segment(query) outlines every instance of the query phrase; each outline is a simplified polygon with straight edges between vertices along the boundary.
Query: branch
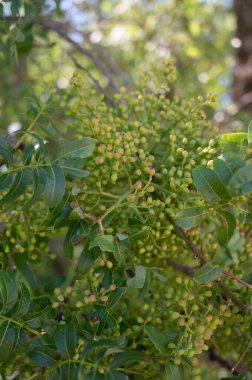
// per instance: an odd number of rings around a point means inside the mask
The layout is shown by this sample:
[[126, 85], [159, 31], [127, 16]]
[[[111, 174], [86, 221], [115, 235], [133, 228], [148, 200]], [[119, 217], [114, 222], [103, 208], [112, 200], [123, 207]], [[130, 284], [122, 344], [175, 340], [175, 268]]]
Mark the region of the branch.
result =
[[186, 274], [187, 276], [192, 277], [193, 277], [194, 273], [194, 269], [199, 268], [197, 267], [190, 267], [186, 265], [179, 263], [172, 259], [168, 259], [167, 262], [167, 264], [180, 271]]
[[102, 73], [108, 80], [108, 82], [111, 88], [117, 93], [120, 92], [110, 73], [106, 67], [106, 66], [101, 63], [99, 59], [88, 49], [84, 47], [72, 39], [69, 35], [70, 25], [67, 23], [50, 20], [41, 20], [37, 23], [41, 26], [49, 30], [51, 30], [55, 32], [65, 40], [71, 44], [80, 52], [84, 55], [88, 57]]
[[210, 361], [214, 361], [218, 363], [221, 367], [225, 368], [229, 371], [235, 375], [245, 374], [246, 373], [248, 369], [245, 365], [241, 365], [234, 370], [233, 371], [233, 366], [226, 360], [220, 356], [215, 352], [214, 348], [209, 348], [209, 350], [208, 352]]
[[74, 63], [76, 67], [84, 71], [95, 84], [100, 92], [101, 92], [111, 105], [114, 108], [116, 108], [116, 104], [113, 99], [105, 90], [100, 84], [99, 81], [95, 79], [88, 69], [79, 63], [70, 51], [68, 51], [68, 54]]
[[[173, 218], [168, 215], [166, 215], [168, 219], [173, 226], [176, 232], [185, 242], [189, 248], [193, 253], [195, 258], [197, 258], [200, 260], [201, 264], [206, 264], [207, 260], [202, 256], [199, 250], [184, 231], [177, 225]], [[246, 310], [247, 306], [245, 305], [234, 296], [226, 287], [221, 280], [217, 280], [215, 281], [221, 289], [224, 294], [233, 301], [233, 303], [243, 310]], [[228, 272], [223, 271], [223, 274], [227, 275], [238, 281], [238, 277], [232, 275]], [[239, 282], [244, 281], [239, 279]], [[246, 283], [250, 288], [251, 286], [250, 285]]]
[[229, 272], [225, 271], [222, 272], [222, 273], [229, 277], [238, 282], [246, 287], [250, 288], [251, 290], [252, 286], [252, 285], [249, 284], [243, 280]]
[[182, 238], [193, 253], [194, 254], [194, 258], [198, 258], [199, 259], [201, 264], [206, 264], [207, 262], [207, 261], [201, 254], [199, 250], [194, 244], [188, 236], [176, 223], [173, 218], [166, 214], [167, 218], [174, 228], [178, 236], [179, 236]]

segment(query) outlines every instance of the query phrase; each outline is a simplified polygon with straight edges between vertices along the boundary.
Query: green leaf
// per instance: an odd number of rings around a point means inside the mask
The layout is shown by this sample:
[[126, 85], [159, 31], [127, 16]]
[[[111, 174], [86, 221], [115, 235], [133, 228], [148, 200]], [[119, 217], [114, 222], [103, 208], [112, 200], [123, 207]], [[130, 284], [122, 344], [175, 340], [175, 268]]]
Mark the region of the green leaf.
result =
[[169, 352], [167, 339], [166, 339], [165, 335], [153, 326], [152, 325], [148, 325], [144, 327], [146, 331], [150, 340], [157, 349], [158, 351], [164, 355], [167, 355]]
[[75, 157], [72, 157], [66, 160], [62, 160], [58, 161], [58, 165], [63, 169], [66, 175], [70, 175], [74, 177], [78, 177], [83, 178], [89, 175], [89, 172], [85, 170], [81, 169], [83, 168], [83, 163], [84, 159], [80, 159]]
[[28, 289], [22, 282], [20, 292], [17, 303], [15, 304], [14, 309], [11, 310], [11, 316], [16, 319], [21, 317], [28, 313], [28, 310], [29, 312], [31, 302], [30, 301], [30, 294]]
[[115, 347], [119, 345], [117, 344], [116, 343], [116, 342], [110, 339], [99, 339], [101, 340], [96, 340], [86, 343], [83, 350], [82, 355], [84, 359], [90, 352], [91, 352], [97, 348]]
[[226, 211], [222, 210], [218, 210], [217, 214], [219, 214], [223, 227], [218, 228], [217, 233], [217, 237], [219, 244], [224, 245], [232, 236], [235, 230], [236, 226], [236, 220], [232, 214]]
[[128, 376], [127, 376], [121, 372], [117, 371], [112, 371], [108, 373], [107, 376], [106, 380], [127, 380], [129, 379]]
[[135, 362], [140, 362], [146, 360], [143, 355], [139, 352], [131, 350], [130, 350], [125, 351], [125, 352], [117, 354], [110, 364], [110, 368], [117, 368], [130, 363]]
[[224, 185], [225, 186], [227, 186], [230, 180], [237, 170], [244, 166], [246, 164], [245, 163], [239, 155], [234, 153], [226, 152], [214, 160], [214, 169], [217, 175], [220, 180]]
[[199, 225], [202, 220], [209, 214], [205, 208], [201, 206], [197, 207], [191, 207], [178, 212], [175, 219], [176, 219], [176, 223], [179, 227], [184, 228], [191, 228]]
[[23, 320], [24, 320], [26, 325], [32, 328], [39, 328], [43, 322], [44, 321], [51, 318], [51, 313], [52, 311], [51, 306], [48, 305], [43, 309], [35, 312], [29, 313], [23, 316]]
[[87, 234], [88, 232], [89, 231], [87, 222], [84, 220], [74, 220], [69, 224], [69, 228], [64, 242], [64, 252], [67, 258], [71, 259], [73, 254], [73, 246], [72, 241], [73, 237], [78, 235]]
[[12, 355], [14, 352], [18, 347], [18, 345], [20, 345], [25, 342], [24, 341], [24, 337], [22, 333], [21, 335], [21, 331], [20, 327], [15, 326], [8, 321], [3, 321], [0, 325], [0, 362], [2, 366], [5, 363], [10, 362], [12, 359]]
[[108, 300], [106, 304], [107, 308], [109, 309], [116, 305], [124, 294], [125, 294], [127, 288], [121, 287], [111, 292], [110, 293]]
[[40, 167], [35, 167], [37, 168], [34, 168], [32, 173], [33, 175], [33, 193], [32, 195], [27, 201], [24, 205], [23, 208], [26, 210], [30, 209], [33, 204], [36, 203], [43, 193], [45, 189], [47, 176], [46, 175], [46, 171], [44, 168]]
[[54, 207], [55, 206], [60, 202], [63, 197], [65, 193], [65, 187], [66, 187], [64, 174], [62, 170], [59, 166], [54, 165], [47, 168], [47, 178], [45, 192], [45, 197], [48, 204], [50, 208]]
[[43, 227], [47, 227], [54, 226], [54, 224], [58, 218], [60, 214], [68, 202], [69, 197], [67, 193], [65, 193], [65, 194], [57, 206], [50, 210], [42, 224]]
[[94, 149], [96, 142], [96, 140], [92, 138], [87, 137], [80, 140], [72, 142], [69, 142], [63, 145], [56, 154], [53, 159], [53, 163], [63, 158], [76, 157], [83, 158], [87, 157], [91, 155]]
[[247, 164], [236, 171], [236, 172], [232, 177], [230, 181], [228, 186], [229, 192], [233, 195], [239, 195], [246, 194], [252, 192], [252, 164]]
[[129, 278], [127, 281], [127, 287], [130, 288], [137, 288], [139, 289], [144, 287], [146, 279], [146, 268], [140, 265], [135, 265], [135, 275], [133, 278]]
[[184, 367], [175, 365], [174, 363], [169, 360], [167, 360], [165, 364], [165, 369], [166, 379], [169, 380], [183, 380], [184, 378], [184, 373], [183, 368]]
[[61, 168], [65, 171], [66, 174], [70, 174], [75, 177], [78, 177], [83, 178], [89, 175], [89, 173], [88, 171], [76, 168], [67, 166], [66, 164], [60, 164]]
[[24, 150], [23, 155], [24, 153], [24, 165], [29, 165], [32, 159], [32, 157], [35, 152], [35, 150], [34, 143], [30, 143], [32, 144], [27, 145], [25, 149]]
[[81, 253], [80, 257], [79, 258], [77, 269], [77, 273], [79, 273], [83, 275], [87, 273], [93, 266], [96, 259], [96, 248], [90, 249], [87, 247], [85, 247]]
[[28, 353], [28, 356], [31, 361], [40, 366], [45, 367], [50, 367], [57, 364], [58, 359], [57, 358], [57, 352], [51, 348], [47, 346], [43, 345], [45, 346], [40, 346], [35, 348]]
[[252, 144], [252, 121], [250, 121], [248, 128], [248, 133], [247, 137], [249, 145], [251, 142]]
[[8, 192], [0, 201], [0, 205], [14, 201], [17, 198], [24, 193], [26, 188], [28, 184], [29, 178], [29, 174], [25, 171], [22, 170], [17, 173], [13, 182]]
[[76, 346], [77, 346], [77, 337], [75, 328], [73, 324], [69, 323], [70, 324], [60, 326], [55, 330], [54, 335], [54, 339], [57, 349], [63, 359], [69, 358], [69, 359], [74, 355]]
[[249, 134], [241, 132], [236, 132], [238, 133], [233, 133], [223, 134], [219, 136], [219, 140], [220, 144], [221, 147], [226, 148], [228, 144], [233, 144], [242, 146], [247, 139]]
[[219, 279], [222, 273], [222, 271], [219, 267], [215, 266], [214, 267], [211, 263], [207, 263], [198, 270], [195, 273], [194, 278], [197, 282], [202, 283], [206, 283], [214, 281], [217, 279]]
[[7, 165], [8, 166], [13, 163], [13, 148], [11, 144], [6, 138], [2, 137], [0, 137], [0, 154], [4, 159]]
[[91, 241], [89, 248], [98, 247], [102, 250], [100, 251], [111, 252], [115, 252], [116, 250], [116, 249], [112, 235], [99, 235], [101, 236], [96, 236], [92, 242]]
[[13, 175], [9, 173], [3, 173], [2, 175], [1, 173], [0, 180], [0, 190], [2, 190], [11, 185], [13, 180]]
[[198, 191], [209, 204], [215, 204], [228, 201], [231, 198], [227, 191], [223, 184], [222, 184], [214, 171], [206, 167], [198, 167], [193, 170], [193, 180], [196, 187]]
[[38, 125], [39, 130], [40, 130], [47, 136], [51, 139], [53, 140], [57, 140], [58, 138], [57, 132], [56, 131], [52, 123], [50, 121], [46, 126], [44, 125]]
[[7, 312], [14, 306], [18, 299], [19, 292], [18, 287], [15, 280], [8, 272], [0, 271], [0, 307], [1, 311], [3, 314]]

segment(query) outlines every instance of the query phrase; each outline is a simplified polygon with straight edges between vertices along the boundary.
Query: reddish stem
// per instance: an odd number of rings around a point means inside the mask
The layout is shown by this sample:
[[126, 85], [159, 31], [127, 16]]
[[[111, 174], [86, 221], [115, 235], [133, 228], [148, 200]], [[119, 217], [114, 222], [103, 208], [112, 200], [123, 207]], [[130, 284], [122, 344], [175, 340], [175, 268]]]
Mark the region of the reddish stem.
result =
[[235, 280], [245, 286], [249, 288], [252, 288], [252, 285], [249, 284], [238, 277], [226, 271], [223, 271], [223, 275], [224, 274], [229, 277]]

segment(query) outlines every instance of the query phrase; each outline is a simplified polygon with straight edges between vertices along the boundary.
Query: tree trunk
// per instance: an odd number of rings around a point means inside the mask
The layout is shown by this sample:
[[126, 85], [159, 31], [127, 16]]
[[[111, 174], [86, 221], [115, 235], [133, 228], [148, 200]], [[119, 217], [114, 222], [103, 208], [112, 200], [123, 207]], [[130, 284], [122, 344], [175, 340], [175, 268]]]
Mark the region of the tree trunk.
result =
[[252, 113], [252, 0], [234, 0], [234, 11], [236, 16], [237, 24], [237, 32], [236, 37], [241, 41], [241, 46], [237, 50], [236, 59], [235, 76], [235, 80], [233, 94], [235, 100], [240, 111], [241, 110], [245, 110]]

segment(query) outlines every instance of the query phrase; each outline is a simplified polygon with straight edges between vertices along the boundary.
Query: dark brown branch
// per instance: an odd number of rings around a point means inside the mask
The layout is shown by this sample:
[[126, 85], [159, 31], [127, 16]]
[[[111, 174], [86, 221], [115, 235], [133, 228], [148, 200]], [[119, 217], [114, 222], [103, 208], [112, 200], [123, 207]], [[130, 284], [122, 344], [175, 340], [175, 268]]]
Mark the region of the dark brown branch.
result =
[[108, 80], [108, 82], [113, 91], [117, 93], [119, 92], [119, 90], [110, 73], [106, 67], [103, 63], [101, 63], [99, 59], [88, 49], [84, 47], [75, 41], [69, 36], [70, 26], [68, 23], [61, 22], [50, 20], [42, 20], [38, 22], [40, 26], [41, 26], [49, 30], [51, 30], [55, 32], [65, 40], [75, 47], [76, 49], [91, 60], [100, 71]]
[[200, 260], [201, 264], [203, 264], [207, 263], [207, 260], [202, 256], [200, 251], [199, 250], [191, 240], [188, 236], [176, 223], [173, 218], [168, 215], [167, 216], [168, 221], [172, 224], [172, 225], [178, 236], [179, 236], [182, 238], [193, 253], [195, 258], [197, 258]]
[[95, 84], [100, 92], [101, 92], [111, 105], [114, 108], [116, 108], [116, 105], [113, 99], [105, 90], [100, 84], [99, 81], [95, 79], [88, 69], [79, 63], [76, 59], [71, 52], [68, 52], [69, 57], [71, 58], [74, 63], [76, 67], [84, 71], [88, 76]]
[[[168, 215], [167, 214], [167, 219], [169, 220], [177, 234], [183, 239], [194, 255], [194, 257], [199, 259], [201, 264], [206, 264], [207, 260], [203, 257], [199, 250], [196, 246], [184, 231], [178, 226], [173, 218]], [[226, 297], [232, 300], [234, 304], [235, 304], [244, 311], [245, 309], [246, 311], [247, 306], [245, 305], [234, 296], [226, 287], [221, 280], [216, 280], [215, 282], [220, 288]], [[225, 271], [223, 272], [226, 276], [228, 272], [225, 273]], [[232, 278], [235, 279], [234, 277], [237, 277], [232, 275]]]
[[171, 266], [176, 269], [186, 274], [187, 276], [192, 277], [193, 277], [194, 273], [194, 269], [199, 268], [197, 267], [190, 267], [186, 265], [179, 263], [172, 259], [168, 259], [167, 262], [168, 265]]
[[233, 365], [231, 364], [226, 360], [217, 354], [213, 348], [209, 348], [209, 350], [208, 352], [210, 361], [214, 361], [216, 362], [222, 367], [226, 369], [235, 375], [245, 374], [247, 372], [248, 368], [244, 365], [241, 364], [237, 369], [233, 371]]

